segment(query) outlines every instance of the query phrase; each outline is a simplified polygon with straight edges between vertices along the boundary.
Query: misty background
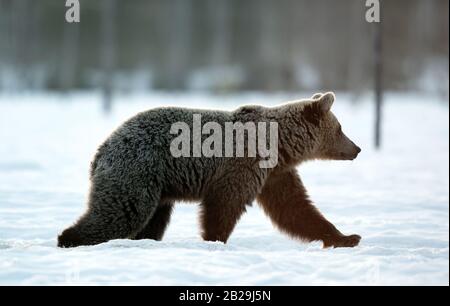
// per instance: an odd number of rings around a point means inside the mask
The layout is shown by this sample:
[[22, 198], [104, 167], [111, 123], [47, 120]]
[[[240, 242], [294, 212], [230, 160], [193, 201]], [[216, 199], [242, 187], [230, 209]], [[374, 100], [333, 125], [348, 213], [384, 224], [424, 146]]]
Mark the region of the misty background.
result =
[[[327, 1], [289, 0], [149, 0], [119, 1], [115, 0], [81, 1], [80, 23], [67, 23], [65, 19], [65, 0], [0, 0], [0, 92], [13, 92], [41, 90], [62, 91], [110, 88], [115, 92], [162, 90], [201, 90], [223, 93], [241, 91], [304, 91], [325, 90], [348, 91], [357, 94], [374, 88], [374, 25], [365, 21], [366, 9], [364, 0]], [[432, 92], [448, 98], [449, 0], [396, 0], [381, 2], [382, 38], [383, 88], [387, 90]]]
[[[0, 285], [53, 285], [70, 284], [93, 285], [117, 284], [138, 285], [449, 285], [449, 0], [381, 0], [381, 23], [367, 23], [365, 0], [80, 0], [80, 23], [66, 23], [66, 0], [0, 0]], [[163, 241], [140, 241], [116, 240], [98, 246], [65, 250], [57, 248], [56, 237], [85, 211], [90, 187], [90, 164], [98, 148], [117, 127], [137, 113], [155, 108], [171, 106], [232, 111], [243, 105], [275, 106], [285, 101], [310, 97], [314, 92], [336, 91], [337, 100], [332, 109], [346, 133], [363, 151], [353, 162], [319, 161], [302, 164], [298, 170], [311, 198], [323, 214], [345, 234], [358, 234], [364, 238], [357, 249], [323, 250], [321, 243], [303, 244], [277, 231], [256, 203], [248, 208], [227, 244], [203, 242], [198, 232], [198, 205], [176, 205], [168, 231]]]

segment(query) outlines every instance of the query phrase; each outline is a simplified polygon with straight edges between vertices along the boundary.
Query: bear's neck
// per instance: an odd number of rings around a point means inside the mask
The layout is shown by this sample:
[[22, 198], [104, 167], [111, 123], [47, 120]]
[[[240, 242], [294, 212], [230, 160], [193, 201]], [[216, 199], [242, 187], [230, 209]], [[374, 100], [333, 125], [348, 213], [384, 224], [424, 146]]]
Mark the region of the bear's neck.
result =
[[279, 167], [291, 167], [299, 165], [301, 163], [315, 158], [313, 152], [317, 139], [316, 130], [313, 124], [306, 119], [302, 112], [302, 105], [285, 105], [283, 107], [272, 109], [267, 113], [269, 119], [278, 122], [278, 133], [279, 143], [278, 147], [279, 163]]

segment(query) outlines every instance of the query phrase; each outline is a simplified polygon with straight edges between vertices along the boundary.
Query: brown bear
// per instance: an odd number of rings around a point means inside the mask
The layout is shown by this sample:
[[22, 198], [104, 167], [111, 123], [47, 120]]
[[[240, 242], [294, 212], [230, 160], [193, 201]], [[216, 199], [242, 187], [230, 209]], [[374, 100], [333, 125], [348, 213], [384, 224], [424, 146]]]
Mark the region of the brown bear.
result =
[[[231, 112], [174, 108], [160, 108], [140, 113], [123, 124], [100, 146], [91, 167], [91, 186], [86, 213], [75, 224], [64, 231], [58, 238], [58, 246], [63, 247], [98, 244], [113, 239], [161, 239], [168, 224], [174, 203], [180, 200], [199, 201], [201, 208], [202, 237], [208, 241], [227, 241], [240, 217], [255, 200], [259, 203], [275, 225], [282, 231], [295, 238], [306, 241], [322, 241], [325, 247], [353, 247], [359, 244], [361, 237], [357, 235], [345, 236], [317, 210], [309, 198], [296, 169], [303, 162], [316, 159], [353, 160], [362, 150], [345, 136], [338, 121], [330, 110], [335, 98], [333, 93], [315, 94], [311, 99], [292, 102], [277, 107], [245, 106]], [[270, 138], [256, 139], [250, 128], [258, 126], [258, 132], [268, 132], [265, 123], [270, 124]], [[263, 149], [274, 144], [276, 148], [275, 159]], [[195, 123], [196, 116], [207, 122], [202, 128]], [[190, 134], [190, 130], [200, 131], [200, 135]], [[248, 152], [245, 156], [228, 153]], [[269, 157], [271, 163], [261, 165]], [[257, 139], [258, 154], [254, 148]], [[220, 131], [225, 127], [225, 137]], [[227, 136], [232, 138], [231, 147]], [[217, 136], [214, 141], [211, 131]], [[231, 134], [226, 131], [231, 126]]]

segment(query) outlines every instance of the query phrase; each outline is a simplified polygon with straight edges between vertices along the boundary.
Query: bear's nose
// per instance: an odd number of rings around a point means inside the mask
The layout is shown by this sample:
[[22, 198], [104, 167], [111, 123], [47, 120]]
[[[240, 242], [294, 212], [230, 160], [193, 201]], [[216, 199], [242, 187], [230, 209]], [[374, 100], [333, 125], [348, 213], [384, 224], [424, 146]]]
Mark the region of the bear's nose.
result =
[[362, 151], [360, 147], [356, 146], [356, 149], [358, 155], [361, 151]]

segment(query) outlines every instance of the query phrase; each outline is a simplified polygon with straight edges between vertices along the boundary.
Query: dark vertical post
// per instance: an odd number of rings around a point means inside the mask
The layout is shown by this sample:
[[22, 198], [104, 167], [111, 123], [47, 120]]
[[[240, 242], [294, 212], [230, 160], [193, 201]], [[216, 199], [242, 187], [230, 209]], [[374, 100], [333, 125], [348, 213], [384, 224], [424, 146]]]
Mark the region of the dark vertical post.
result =
[[61, 72], [60, 85], [62, 90], [66, 91], [70, 90], [74, 88], [76, 84], [76, 77], [78, 60], [79, 32], [79, 25], [76, 23], [72, 23], [64, 22], [63, 36]]
[[[383, 72], [382, 68], [382, 28], [381, 15], [380, 18], [380, 22], [375, 22], [375, 37], [374, 41], [375, 57], [374, 77], [375, 81], [375, 129], [375, 148], [378, 149], [381, 147], [381, 130], [382, 118], [383, 96], [383, 84], [382, 76]], [[381, 9], [381, 3], [380, 5], [380, 11]]]
[[103, 70], [103, 82], [102, 86], [103, 94], [103, 101], [102, 105], [104, 113], [110, 113], [112, 106], [112, 95], [113, 87], [112, 80], [114, 69], [115, 55], [115, 48], [116, 46], [115, 41], [116, 9], [116, 0], [103, 0], [100, 7], [101, 11], [101, 36], [100, 57]]
[[14, 72], [20, 81], [12, 86], [19, 86], [13, 89], [17, 90], [26, 88], [30, 85], [29, 81], [29, 73], [26, 72], [29, 48], [27, 48], [29, 40], [29, 31], [27, 30], [29, 27], [29, 20], [27, 2], [24, 0], [20, 0], [16, 1], [12, 1], [12, 38], [13, 64]]
[[166, 81], [166, 85], [169, 89], [174, 90], [183, 89], [188, 71], [191, 68], [189, 59], [192, 54], [190, 55], [192, 35], [192, 15], [194, 11], [194, 5], [192, 0], [176, 0], [174, 1], [168, 1], [169, 13], [170, 18], [166, 18], [166, 25], [169, 29], [168, 38], [168, 49], [166, 52], [168, 53], [166, 71], [165, 73], [167, 77]]

